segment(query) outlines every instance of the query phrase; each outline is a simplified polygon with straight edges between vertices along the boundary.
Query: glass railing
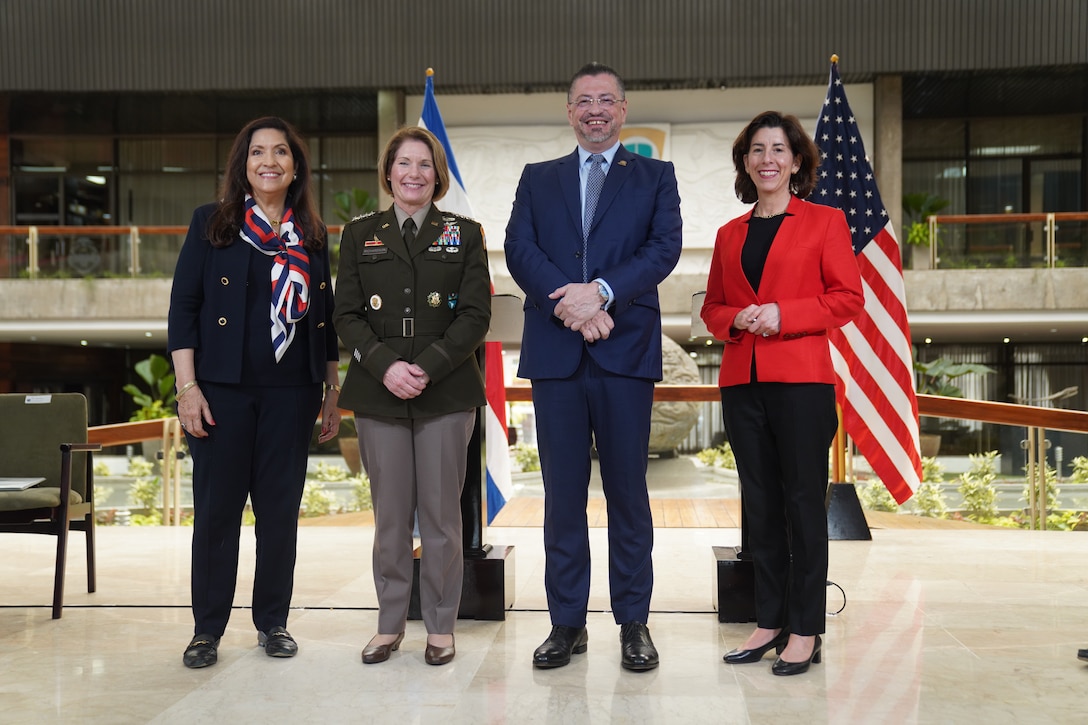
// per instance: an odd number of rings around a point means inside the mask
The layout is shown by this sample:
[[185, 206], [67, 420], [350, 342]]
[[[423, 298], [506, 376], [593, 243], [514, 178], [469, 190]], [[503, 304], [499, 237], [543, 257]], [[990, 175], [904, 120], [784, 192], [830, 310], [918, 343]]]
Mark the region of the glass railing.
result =
[[[185, 226], [0, 226], [0, 279], [131, 278], [171, 278], [187, 231]], [[342, 226], [330, 226], [330, 240], [338, 240]]]
[[941, 215], [928, 217], [929, 265], [931, 269], [1029, 268], [1088, 267], [1088, 212], [1062, 212], [1058, 213], [1022, 213], [971, 215]]

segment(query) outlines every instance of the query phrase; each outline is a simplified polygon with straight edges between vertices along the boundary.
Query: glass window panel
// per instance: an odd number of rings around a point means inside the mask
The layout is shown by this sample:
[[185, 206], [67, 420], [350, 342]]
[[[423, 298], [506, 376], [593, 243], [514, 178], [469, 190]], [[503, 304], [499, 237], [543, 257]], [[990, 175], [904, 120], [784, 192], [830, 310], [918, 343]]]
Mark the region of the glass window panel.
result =
[[315, 192], [318, 196], [320, 210], [325, 223], [329, 225], [339, 225], [359, 214], [359, 210], [353, 208], [348, 220], [343, 219], [335, 202], [335, 194], [341, 191], [349, 191], [355, 189], [364, 189], [376, 201], [378, 197], [378, 189], [376, 176], [373, 171], [367, 172], [323, 172], [315, 176]]
[[344, 169], [348, 170], [367, 169], [376, 169], [378, 161], [378, 150], [377, 137], [373, 135], [348, 137], [327, 137], [323, 139], [322, 154], [319, 167], [323, 169]]
[[968, 164], [967, 199], [967, 213], [976, 214], [1018, 213], [1023, 211], [1023, 195], [1022, 182], [1023, 164], [1020, 158], [1014, 159], [974, 160]]
[[119, 223], [126, 225], [172, 225], [187, 226], [196, 207], [215, 200], [217, 179], [214, 173], [200, 174], [121, 174], [118, 180], [119, 206]]
[[216, 144], [214, 139], [121, 139], [118, 144], [119, 168], [123, 171], [144, 171], [174, 173], [194, 171], [214, 171], [216, 167]]
[[103, 167], [112, 168], [113, 162], [112, 138], [88, 138], [50, 137], [48, 138], [34, 138], [12, 139], [12, 167], [30, 170], [37, 168], [46, 168], [54, 170], [99, 170]]
[[903, 124], [903, 160], [924, 159], [959, 159], [965, 156], [966, 123], [962, 120], [952, 119], [937, 119], [933, 120], [905, 120]]
[[970, 127], [970, 155], [974, 157], [1026, 156], [1031, 155], [1080, 153], [1082, 146], [1082, 117], [1065, 116], [1050, 117], [1015, 117], [972, 120]]
[[15, 203], [14, 221], [16, 225], [56, 225], [60, 223], [60, 178], [55, 175], [38, 175], [18, 174], [14, 177]]

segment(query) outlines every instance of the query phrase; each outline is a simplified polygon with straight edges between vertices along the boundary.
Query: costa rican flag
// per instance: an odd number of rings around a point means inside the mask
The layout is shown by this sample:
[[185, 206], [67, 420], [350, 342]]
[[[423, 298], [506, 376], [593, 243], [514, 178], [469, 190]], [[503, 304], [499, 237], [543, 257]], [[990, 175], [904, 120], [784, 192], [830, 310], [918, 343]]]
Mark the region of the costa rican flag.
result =
[[817, 187], [808, 200], [842, 209], [846, 215], [863, 283], [865, 302], [862, 314], [850, 324], [829, 333], [833, 361], [840, 383], [838, 389], [845, 431], [898, 503], [908, 501], [920, 483], [922, 472], [919, 442], [918, 411], [900, 249], [886, 210], [882, 202], [855, 118], [848, 104], [837, 65], [838, 57], [833, 55], [827, 94], [818, 120], [814, 139], [822, 154]]
[[[490, 525], [507, 500], [514, 496], [509, 461], [505, 390], [501, 342], [485, 342], [485, 385], [487, 402], [485, 420], [487, 521]], [[427, 69], [426, 88], [419, 125], [430, 131], [441, 143], [446, 154], [451, 178], [450, 188], [441, 202], [442, 210], [468, 217], [474, 216], [464, 186], [434, 94], [433, 69]]]

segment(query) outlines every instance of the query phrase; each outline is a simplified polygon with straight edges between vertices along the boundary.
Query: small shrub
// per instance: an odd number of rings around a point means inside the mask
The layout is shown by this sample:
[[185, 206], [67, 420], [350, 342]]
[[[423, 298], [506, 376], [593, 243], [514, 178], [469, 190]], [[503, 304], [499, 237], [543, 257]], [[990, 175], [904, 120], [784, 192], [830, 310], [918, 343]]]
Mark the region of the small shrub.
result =
[[969, 454], [972, 469], [960, 475], [958, 489], [964, 501], [964, 518], [980, 523], [989, 524], [997, 520], [996, 491], [993, 484], [997, 476], [995, 461], [998, 451], [990, 451], [982, 454]]
[[369, 479], [365, 473], [347, 479], [352, 482], [352, 511], [364, 511], [371, 510], [373, 506]]
[[944, 518], [948, 515], [941, 484], [933, 481], [922, 481], [911, 499], [912, 512], [921, 516], [935, 518]]
[[111, 472], [108, 463], [102, 461], [94, 463], [93, 472], [95, 477], [100, 477], [109, 476]]
[[537, 447], [518, 442], [513, 448], [512, 453], [516, 464], [522, 472], [529, 472], [541, 470], [539, 455]]
[[720, 446], [704, 449], [700, 451], [696, 454], [696, 458], [705, 465], [733, 470], [736, 469], [735, 457], [728, 442], [723, 442]]
[[302, 511], [301, 515], [308, 518], [328, 515], [333, 509], [335, 505], [335, 498], [331, 492], [326, 491], [322, 483], [308, 480], [305, 484], [301, 504]]
[[898, 511], [898, 504], [880, 479], [872, 479], [869, 483], [859, 488], [858, 484], [854, 484], [863, 507], [873, 511], [894, 512]]
[[1072, 460], [1071, 464], [1073, 469], [1070, 478], [1071, 482], [1078, 483], [1088, 483], [1088, 457], [1082, 456], [1078, 456]]
[[325, 482], [329, 482], [344, 481], [350, 479], [350, 472], [345, 468], [337, 465], [318, 462], [315, 466], [315, 472], [308, 476], [316, 481]]

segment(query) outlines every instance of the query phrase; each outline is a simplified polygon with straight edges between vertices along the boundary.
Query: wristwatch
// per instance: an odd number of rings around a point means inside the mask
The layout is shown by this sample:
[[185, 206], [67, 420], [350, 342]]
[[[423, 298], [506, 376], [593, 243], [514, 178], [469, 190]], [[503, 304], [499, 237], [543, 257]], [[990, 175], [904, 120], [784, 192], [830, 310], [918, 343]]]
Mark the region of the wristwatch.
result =
[[604, 309], [608, 302], [608, 293], [606, 288], [604, 284], [598, 281], [597, 283], [598, 287], [598, 293], [602, 301], [601, 304], [601, 309]]

